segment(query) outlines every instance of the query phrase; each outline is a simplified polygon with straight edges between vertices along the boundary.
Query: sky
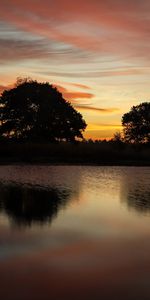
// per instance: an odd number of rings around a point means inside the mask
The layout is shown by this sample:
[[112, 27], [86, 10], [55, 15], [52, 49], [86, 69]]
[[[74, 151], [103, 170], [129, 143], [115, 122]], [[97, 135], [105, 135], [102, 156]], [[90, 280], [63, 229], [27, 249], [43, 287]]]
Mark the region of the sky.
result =
[[30, 77], [41, 82], [48, 82], [57, 86], [62, 93], [65, 99], [69, 100], [78, 111], [82, 114], [88, 125], [84, 135], [85, 138], [99, 139], [107, 139], [112, 138], [114, 133], [122, 130], [121, 123], [121, 118], [124, 113], [129, 111], [132, 106], [146, 101], [150, 101], [150, 92], [149, 88], [150, 68], [150, 0], [144, 0], [52, 0], [0, 0], [0, 92], [7, 88], [11, 87], [18, 77]]

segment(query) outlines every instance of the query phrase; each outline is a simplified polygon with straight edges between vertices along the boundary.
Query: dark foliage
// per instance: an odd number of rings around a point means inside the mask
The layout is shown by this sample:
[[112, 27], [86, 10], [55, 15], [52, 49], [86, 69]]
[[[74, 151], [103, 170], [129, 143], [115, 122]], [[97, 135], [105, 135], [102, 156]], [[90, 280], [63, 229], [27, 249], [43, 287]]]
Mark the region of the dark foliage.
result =
[[0, 152], [0, 164], [7, 163], [16, 163], [20, 162], [27, 163], [32, 163], [69, 164], [89, 164], [112, 165], [150, 165], [150, 143], [144, 144], [140, 143], [140, 144], [120, 142], [116, 141], [103, 141], [87, 141], [76, 143], [72, 143], [62, 142], [57, 144], [53, 143], [13, 143], [9, 142], [1, 143]]
[[25, 79], [21, 80], [18, 80], [16, 86], [9, 90], [5, 90], [0, 98], [0, 119], [1, 123], [0, 132], [1, 138], [22, 141], [62, 141], [60, 140], [74, 141], [76, 137], [78, 138], [82, 138], [82, 131], [86, 128], [86, 124], [82, 117], [82, 115], [73, 108], [72, 105], [63, 98], [61, 93], [54, 87], [48, 83], [39, 83], [30, 79]]
[[139, 104], [141, 105], [133, 106], [130, 111], [130, 112], [124, 114], [122, 118], [122, 124], [124, 128], [124, 135], [125, 141], [129, 142], [138, 143], [145, 143], [150, 142], [150, 103], [146, 102], [144, 103]]

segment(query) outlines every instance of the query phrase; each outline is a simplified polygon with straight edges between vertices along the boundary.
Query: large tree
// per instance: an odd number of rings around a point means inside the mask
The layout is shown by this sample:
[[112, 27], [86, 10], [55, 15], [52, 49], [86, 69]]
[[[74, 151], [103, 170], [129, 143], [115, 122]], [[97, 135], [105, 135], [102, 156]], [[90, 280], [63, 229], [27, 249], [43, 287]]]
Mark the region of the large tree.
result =
[[124, 128], [124, 137], [126, 141], [136, 143], [145, 143], [150, 142], [150, 102], [145, 102], [135, 106], [133, 106], [129, 112], [124, 114], [122, 118], [122, 124]]
[[15, 87], [9, 90], [5, 90], [0, 97], [0, 120], [1, 124], [0, 129], [0, 134], [7, 139], [24, 140], [38, 141], [43, 140], [50, 141], [63, 140], [72, 141], [76, 138], [83, 138], [82, 133], [86, 127], [86, 123], [83, 119], [81, 114], [75, 110], [71, 104], [63, 98], [62, 94], [54, 87], [48, 83], [41, 83], [28, 79], [22, 79], [17, 81]]

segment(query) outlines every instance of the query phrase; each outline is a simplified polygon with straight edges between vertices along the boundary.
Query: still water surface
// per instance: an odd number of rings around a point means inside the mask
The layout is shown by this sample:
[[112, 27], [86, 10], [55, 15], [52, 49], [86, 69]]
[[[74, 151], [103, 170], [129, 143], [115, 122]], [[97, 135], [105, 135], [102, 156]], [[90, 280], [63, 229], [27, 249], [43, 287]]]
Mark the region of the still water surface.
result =
[[0, 299], [7, 300], [46, 300], [50, 299], [65, 300], [83, 299], [90, 300], [106, 299], [127, 300], [150, 300], [150, 167], [142, 167], [60, 166], [0, 166]]

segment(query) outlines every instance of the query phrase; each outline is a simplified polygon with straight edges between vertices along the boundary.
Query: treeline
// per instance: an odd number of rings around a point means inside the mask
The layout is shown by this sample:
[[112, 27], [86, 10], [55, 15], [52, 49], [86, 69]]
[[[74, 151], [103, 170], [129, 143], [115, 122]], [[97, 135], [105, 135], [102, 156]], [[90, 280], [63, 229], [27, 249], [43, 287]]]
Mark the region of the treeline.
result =
[[96, 141], [89, 140], [85, 141], [72, 143], [63, 142], [57, 143], [23, 143], [1, 142], [0, 151], [0, 164], [19, 163], [38, 163], [61, 164], [81, 164], [116, 165], [150, 165], [150, 144], [136, 144], [126, 143], [122, 141], [118, 141], [110, 140], [111, 141], [102, 140]]
[[[41, 142], [60, 142], [64, 141], [69, 142], [73, 142], [79, 139], [82, 140], [84, 131], [87, 125], [81, 114], [72, 106], [70, 102], [66, 101], [61, 93], [53, 86], [48, 83], [39, 83], [31, 79], [18, 79], [14, 87], [14, 88], [4, 91], [0, 97], [0, 139], [9, 140], [19, 142], [30, 142], [34, 143]], [[122, 117], [123, 137], [126, 142], [135, 143], [150, 143], [150, 102], [144, 102], [136, 106], [133, 106], [129, 112], [125, 113]], [[120, 140], [120, 136], [116, 134], [115, 138]]]
[[101, 141], [84, 140], [83, 135], [87, 125], [81, 114], [67, 101], [64, 99], [62, 94], [53, 86], [48, 83], [39, 83], [31, 79], [19, 79], [13, 89], [4, 90], [0, 98], [0, 163], [14, 163], [18, 162], [29, 163], [50, 163], [55, 164], [59, 163], [80, 164], [93, 164], [136, 165], [150, 165], [150, 102], [144, 102], [131, 108], [131, 110], [123, 115], [121, 120], [123, 128], [122, 134], [118, 132], [114, 135], [113, 139], [108, 141], [105, 140]]

